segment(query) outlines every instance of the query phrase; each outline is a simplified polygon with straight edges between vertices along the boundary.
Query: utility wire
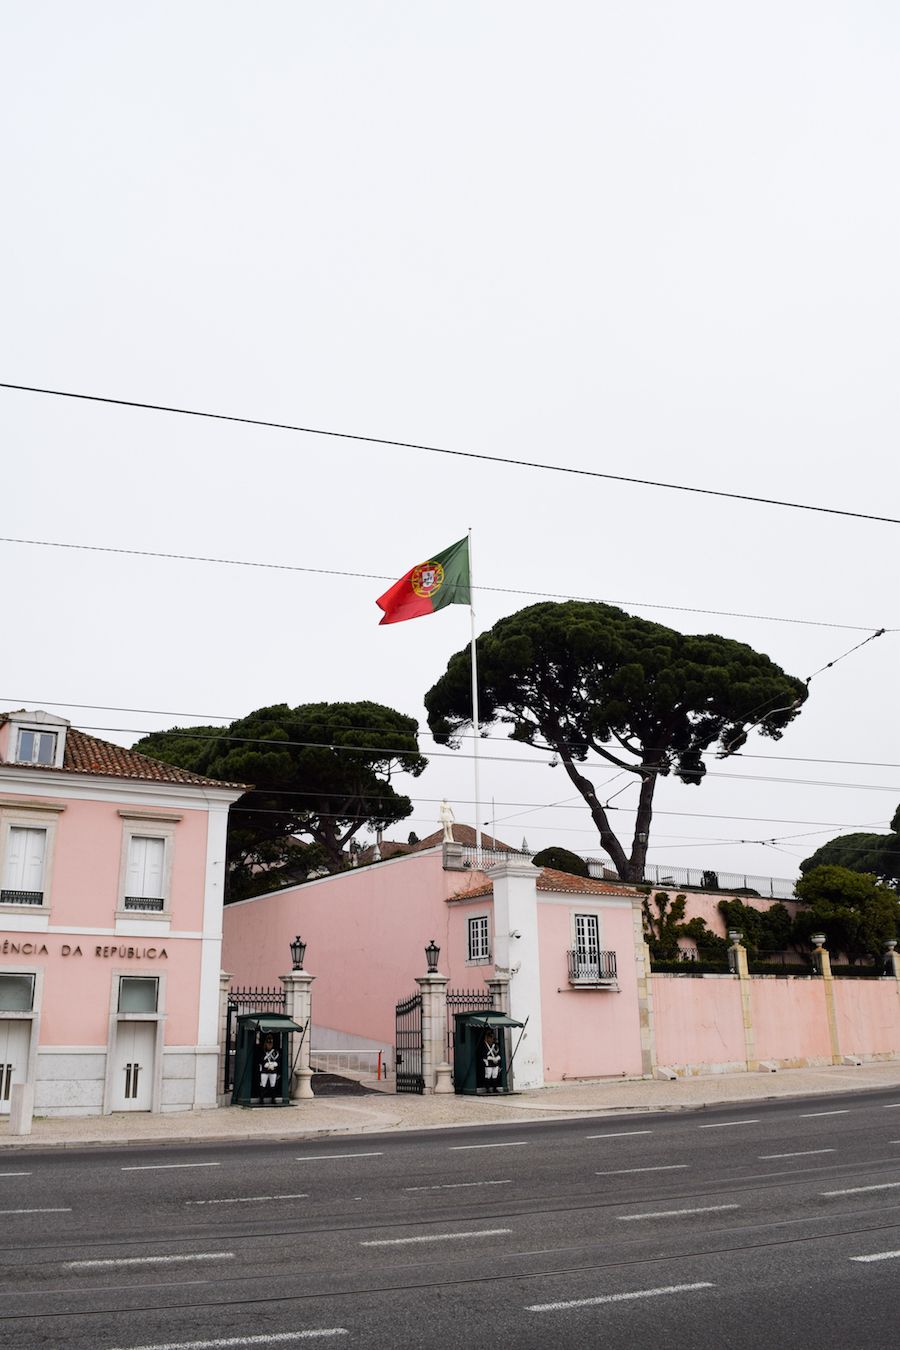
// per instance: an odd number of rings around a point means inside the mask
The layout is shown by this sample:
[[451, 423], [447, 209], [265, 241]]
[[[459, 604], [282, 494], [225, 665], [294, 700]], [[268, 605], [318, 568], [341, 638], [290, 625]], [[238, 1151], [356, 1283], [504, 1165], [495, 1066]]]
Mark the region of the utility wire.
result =
[[[380, 582], [397, 580], [393, 574], [380, 574], [242, 559], [147, 550], [50, 540], [0, 536], [0, 543], [175, 561], [282, 571], [286, 572], [371, 580]], [[851, 631], [869, 631], [873, 624], [846, 624], [836, 622], [674, 605], [661, 603], [614, 599], [599, 600], [595, 597], [579, 596], [527, 589], [483, 585], [479, 583], [478, 591], [564, 601], [577, 600], [583, 602], [615, 605], [638, 609], [648, 609], [789, 624], [799, 626], [812, 626]], [[890, 628], [883, 631], [896, 632], [900, 629]]]
[[436, 446], [428, 444], [307, 426], [132, 400], [4, 382], [0, 382], [0, 388], [54, 397], [171, 414], [340, 439], [496, 464], [658, 488], [844, 517], [900, 525], [899, 518], [811, 504], [648, 479], [607, 472]]
[[[0, 702], [14, 704], [20, 707], [57, 707], [95, 711], [109, 711], [166, 717], [201, 719], [205, 722], [217, 720], [229, 723], [242, 719], [236, 716], [126, 707], [114, 705], [88, 705], [65, 700], [27, 699], [0, 696]], [[767, 761], [779, 763], [805, 763], [843, 766], [900, 769], [900, 762], [863, 761], [804, 756], [771, 755], [746, 752], [742, 750], [733, 754], [728, 758]], [[175, 729], [160, 728], [147, 730], [131, 729], [128, 734], [138, 734], [142, 736], [164, 734], [179, 735], [190, 739], [205, 728], [180, 727]], [[372, 732], [380, 728], [330, 723], [330, 727], [335, 730]], [[509, 736], [482, 732], [477, 739], [509, 743]], [[476, 739], [473, 732], [454, 733], [453, 739], [463, 741]], [[699, 752], [704, 757], [718, 759], [718, 752], [713, 749]], [[417, 735], [433, 738], [434, 734], [426, 728], [418, 728]], [[562, 740], [559, 745], [571, 748], [579, 743]], [[535, 747], [545, 748], [552, 758], [554, 747]], [[442, 752], [428, 751], [429, 756], [436, 756]], [[217, 740], [230, 739], [223, 736], [215, 736]], [[81, 725], [76, 729], [87, 730], [87, 726]], [[644, 747], [648, 749], [664, 749], [664, 747]], [[459, 757], [458, 752], [453, 752], [454, 757]], [[406, 751], [402, 753], [417, 753]], [[544, 763], [548, 761], [533, 761]], [[97, 730], [105, 728], [91, 728]]]

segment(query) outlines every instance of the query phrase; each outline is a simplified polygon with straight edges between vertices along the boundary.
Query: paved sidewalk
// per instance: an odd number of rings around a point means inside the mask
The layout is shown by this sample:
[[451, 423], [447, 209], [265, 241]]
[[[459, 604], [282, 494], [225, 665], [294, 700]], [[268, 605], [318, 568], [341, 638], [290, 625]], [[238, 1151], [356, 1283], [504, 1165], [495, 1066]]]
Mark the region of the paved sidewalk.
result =
[[665, 1082], [621, 1079], [557, 1085], [508, 1097], [416, 1096], [377, 1092], [348, 1101], [322, 1096], [290, 1108], [228, 1108], [199, 1112], [157, 1114], [123, 1113], [102, 1117], [37, 1118], [29, 1136], [9, 1136], [7, 1119], [0, 1126], [0, 1148], [76, 1147], [86, 1145], [170, 1144], [255, 1139], [294, 1138], [445, 1127], [648, 1111], [674, 1110], [797, 1096], [811, 1096], [865, 1089], [896, 1089], [900, 1103], [900, 1060], [862, 1065], [714, 1075]]

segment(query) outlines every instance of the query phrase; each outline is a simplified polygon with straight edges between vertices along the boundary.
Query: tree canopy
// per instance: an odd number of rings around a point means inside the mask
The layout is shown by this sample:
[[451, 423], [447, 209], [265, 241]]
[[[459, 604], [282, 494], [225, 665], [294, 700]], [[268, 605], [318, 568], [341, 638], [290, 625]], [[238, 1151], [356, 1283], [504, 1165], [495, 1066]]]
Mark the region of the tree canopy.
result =
[[861, 873], [839, 866], [819, 866], [806, 874], [796, 885], [796, 894], [809, 908], [798, 912], [794, 925], [795, 940], [809, 940], [811, 934], [820, 929], [826, 934], [832, 953], [844, 952], [851, 964], [867, 957], [880, 960], [887, 940], [900, 938], [900, 901], [894, 891], [878, 882], [874, 875]]
[[800, 872], [804, 875], [819, 867], [832, 865], [863, 873], [871, 873], [883, 881], [896, 885], [900, 884], [900, 805], [891, 822], [891, 833], [885, 834], [867, 833], [853, 833], [837, 837], [827, 842], [800, 863]]
[[[745, 644], [715, 635], [693, 636], [630, 615], [617, 608], [597, 602], [570, 601], [535, 604], [505, 618], [478, 639], [479, 704], [483, 724], [508, 724], [511, 739], [554, 752], [589, 808], [604, 846], [622, 879], [639, 882], [643, 877], [655, 787], [659, 778], [673, 773], [684, 783], [699, 785], [706, 771], [701, 753], [714, 745], [722, 758], [740, 749], [752, 729], [776, 740], [798, 713], [808, 694], [806, 685]], [[471, 721], [470, 648], [451, 656], [446, 672], [424, 697], [431, 729], [439, 743], [449, 743]], [[630, 853], [617, 836], [595, 784], [579, 768], [591, 754], [640, 780], [640, 789]]]
[[534, 866], [551, 868], [561, 872], [586, 878], [590, 876], [587, 862], [580, 856], [562, 846], [549, 846], [539, 852], [531, 859]]
[[286, 703], [259, 709], [227, 727], [175, 728], [146, 736], [133, 747], [143, 753], [212, 778], [252, 784], [252, 789], [231, 809], [227, 853], [228, 876], [227, 899], [234, 900], [307, 878], [312, 872], [341, 870], [346, 864], [346, 846], [362, 827], [384, 828], [412, 814], [411, 799], [396, 792], [389, 780], [398, 770], [419, 777], [428, 762], [419, 752], [415, 719], [373, 702], [310, 703], [291, 708]]

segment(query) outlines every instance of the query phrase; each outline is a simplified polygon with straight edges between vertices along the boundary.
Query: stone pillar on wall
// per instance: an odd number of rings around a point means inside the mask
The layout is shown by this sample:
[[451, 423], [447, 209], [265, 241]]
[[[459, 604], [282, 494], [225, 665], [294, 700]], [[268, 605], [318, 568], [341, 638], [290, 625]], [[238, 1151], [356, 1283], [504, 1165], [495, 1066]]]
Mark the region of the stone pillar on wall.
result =
[[749, 1072], [758, 1070], [759, 1064], [756, 1054], [755, 1037], [752, 1015], [751, 989], [746, 949], [741, 942], [742, 934], [730, 930], [729, 936], [732, 940], [728, 953], [730, 967], [739, 980], [746, 1066]]
[[892, 977], [900, 981], [900, 954], [896, 949], [897, 944], [892, 939], [887, 945], [884, 961], [884, 974], [889, 977]]
[[650, 957], [650, 949], [644, 938], [642, 902], [636, 899], [632, 904], [632, 926], [635, 963], [636, 967], [642, 1072], [645, 1077], [652, 1077], [656, 1075], [657, 1066]]
[[422, 1073], [426, 1094], [443, 1094], [452, 1092], [452, 1070], [447, 1058], [447, 977], [437, 972], [430, 972], [416, 979], [422, 996]]
[[822, 977], [831, 1050], [832, 1064], [843, 1064], [840, 1047], [834, 996], [834, 985], [829, 954], [824, 945], [825, 940], [822, 935], [814, 935], [812, 940], [815, 944], [812, 955], [814, 970]]
[[492, 997], [493, 1010], [509, 1014], [509, 990], [510, 978], [508, 972], [495, 971], [495, 975], [485, 981]]
[[230, 973], [220, 972], [219, 983], [218, 1044], [217, 1097], [220, 1105], [228, 1104], [229, 1098], [224, 1090], [225, 1072], [225, 1062], [228, 1051], [227, 1038], [227, 1014], [229, 990], [232, 977]]
[[296, 1057], [289, 1090], [292, 1101], [312, 1099], [313, 1095], [311, 1084], [312, 1072], [310, 1065], [311, 1033], [311, 985], [315, 977], [304, 970], [295, 970], [280, 977], [285, 991], [285, 1013], [299, 1026], [306, 1028], [298, 1054], [296, 1045], [292, 1046], [292, 1052]]

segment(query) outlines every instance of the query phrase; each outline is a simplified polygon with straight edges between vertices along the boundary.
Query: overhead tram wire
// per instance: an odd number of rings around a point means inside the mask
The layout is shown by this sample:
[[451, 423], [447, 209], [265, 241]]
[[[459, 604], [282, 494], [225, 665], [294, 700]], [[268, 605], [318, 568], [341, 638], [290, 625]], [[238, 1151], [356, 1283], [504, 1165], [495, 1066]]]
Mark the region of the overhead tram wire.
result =
[[274, 421], [128, 399], [0, 381], [0, 388], [44, 396], [175, 415], [317, 436], [483, 462], [510, 467], [529, 468], [541, 471], [663, 489], [855, 519], [900, 525], [900, 519], [886, 516], [806, 503], [636, 477], [608, 472], [437, 446], [430, 444]]
[[[242, 567], [312, 575], [371, 580], [380, 582], [397, 580], [394, 576], [339, 569], [318, 568], [301, 565], [131, 548], [9, 536], [0, 536], [0, 543], [54, 549], [234, 567]], [[872, 624], [848, 624], [830, 621], [711, 609], [662, 603], [568, 595], [560, 593], [479, 584], [478, 591], [564, 601], [576, 600], [585, 603], [599, 603], [639, 609], [646, 609], [787, 624], [794, 626], [810, 626], [849, 631], [869, 631], [877, 626]], [[898, 632], [900, 628], [886, 628], [881, 631]]]
[[[420, 749], [412, 750], [396, 747], [372, 745], [335, 744], [330, 742], [302, 741], [256, 737], [229, 736], [216, 737], [217, 741], [239, 744], [272, 745], [281, 748], [324, 749], [340, 753], [359, 753], [389, 755], [398, 758], [426, 757]], [[900, 787], [888, 785], [842, 783], [825, 780], [808, 780], [784, 778], [772, 775], [744, 775], [709, 769], [705, 776], [736, 779], [740, 781], [783, 782], [788, 784], [890, 791], [900, 791]], [[140, 728], [96, 726], [81, 724], [74, 729], [86, 732], [102, 731], [111, 734], [124, 734], [142, 736], [157, 734]], [[489, 754], [480, 756], [482, 759], [500, 762], [527, 763], [546, 765], [547, 761], [541, 758]], [[473, 758], [469, 753], [452, 751], [429, 751], [427, 758], [451, 758], [458, 759]], [[196, 738], [191, 730], [178, 729], [158, 733], [178, 738], [192, 740]]]

